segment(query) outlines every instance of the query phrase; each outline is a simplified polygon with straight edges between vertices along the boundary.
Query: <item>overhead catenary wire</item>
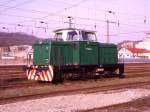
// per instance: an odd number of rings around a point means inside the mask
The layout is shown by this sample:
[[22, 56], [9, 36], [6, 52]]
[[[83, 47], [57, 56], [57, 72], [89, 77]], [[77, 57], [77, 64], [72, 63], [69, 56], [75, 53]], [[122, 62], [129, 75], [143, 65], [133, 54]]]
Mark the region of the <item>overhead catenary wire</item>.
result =
[[11, 6], [0, 11], [0, 13], [4, 13], [4, 12], [17, 7], [24, 5], [28, 3], [30, 3], [34, 1], [35, 0], [30, 1], [32, 0], [26, 0], [13, 6]]
[[[67, 9], [71, 9], [71, 8], [79, 6], [81, 3], [88, 1], [89, 0], [81, 0], [81, 1], [75, 4], [72, 4], [72, 5], [59, 10], [59, 11], [54, 12], [53, 15], [58, 14], [56, 13], [60, 13], [66, 10]], [[46, 18], [50, 16], [50, 14], [47, 15], [40, 18]]]
[[[47, 11], [48, 12], [44, 11], [34, 10], [23, 8], [18, 8], [14, 6], [13, 9], [19, 10], [18, 9], [22, 11], [36, 13], [41, 13], [42, 15], [42, 13], [51, 15], [53, 13], [50, 13]], [[123, 12], [118, 12], [119, 14], [124, 15], [130, 15], [132, 17], [139, 16], [141, 18], [145, 17], [145, 15], [131, 14]], [[108, 11], [108, 10], [99, 9], [94, 7], [95, 8], [84, 7], [86, 6], [80, 6], [80, 8], [82, 8], [91, 9], [92, 11], [92, 9], [99, 12], [99, 11], [104, 12], [104, 13]], [[76, 4], [72, 4], [67, 2], [61, 1], [51, 0], [51, 1], [59, 3], [66, 4], [73, 6], [76, 6]], [[12, 7], [2, 4], [4, 5], [0, 4], [0, 6], [4, 6], [4, 7], [12, 9], [10, 8]], [[146, 16], [147, 19], [150, 18], [150, 17]], [[62, 8], [64, 9], [68, 8], [66, 7], [67, 8]], [[84, 1], [86, 0], [82, 0]]]
[[[78, 17], [74, 17], [76, 18], [84, 20], [92, 21], [96, 22], [95, 21], [97, 22], [97, 26], [101, 26], [100, 25], [99, 23], [103, 23], [107, 21], [103, 20], [97, 19], [86, 18]], [[34, 23], [35, 21], [34, 22], [35, 18], [37, 20], [41, 20], [41, 18], [36, 18], [23, 16], [9, 15], [12, 16], [19, 17], [31, 19]], [[120, 23], [121, 26], [132, 27], [136, 27], [139, 25], [133, 25], [125, 23]], [[51, 19], [47, 19], [47, 20], [58, 23], [62, 23], [62, 21], [55, 20]], [[86, 24], [80, 23], [83, 25], [88, 26], [92, 26], [91, 24]], [[150, 27], [142, 26], [144, 27], [140, 27], [143, 28], [150, 28]], [[76, 23], [74, 23], [77, 25], [80, 25]], [[6, 13], [6, 15], [7, 15], [7, 14]], [[93, 26], [94, 27], [94, 24]]]
[[[135, 17], [137, 20], [137, 16], [141, 18], [145, 17], [145, 15], [135, 14], [131, 14], [126, 12], [122, 12], [118, 11], [119, 14], [123, 15], [127, 15], [130, 17], [134, 17], [133, 21], [134, 19], [135, 21]], [[97, 12], [101, 12], [105, 13], [109, 10], [100, 9], [95, 7], [93, 8], [88, 7], [84, 6], [79, 6], [82, 8], [90, 9], [91, 10], [95, 10]], [[67, 2], [61, 1], [57, 2], [59, 1], [56, 2], [64, 4], [72, 5], [72, 4]], [[51, 0], [55, 2], [57, 0]], [[150, 18], [150, 17], [147, 16], [147, 18]], [[114, 10], [113, 12], [115, 12]], [[131, 16], [129, 16], [129, 15], [130, 15]]]
[[[147, 31], [137, 31], [135, 32], [126, 32], [114, 34], [110, 34], [109, 36], [113, 36], [122, 35], [134, 34], [143, 33], [149, 32]], [[106, 36], [108, 35], [103, 35]]]
[[[137, 31], [135, 32], [125, 32], [114, 34], [110, 34], [110, 37], [116, 37], [122, 35], [128, 35], [141, 33], [145, 33], [147, 31]], [[21, 25], [24, 27], [33, 29], [32, 30], [32, 32], [37, 31], [36, 29], [38, 29], [38, 28], [31, 25]], [[51, 31], [55, 28], [59, 28], [57, 27], [50, 27], [47, 29], [46, 27], [47, 30], [51, 30]], [[16, 24], [9, 23], [11, 25], [14, 26], [18, 25]], [[35, 34], [34, 32], [34, 34], [32, 33], [34, 36]], [[3, 24], [5, 23], [3, 23], [0, 23], [1, 24]], [[8, 24], [8, 23], [6, 23], [4, 24], [7, 24]], [[15, 29], [15, 31], [16, 31], [16, 30]], [[29, 33], [29, 32], [28, 31], [28, 33]], [[105, 35], [104, 34], [104, 36], [105, 36]]]
[[[119, 35], [127, 34], [140, 33], [144, 33], [149, 31], [146, 31], [142, 30], [144, 31], [139, 31], [129, 32], [125, 32], [114, 34], [110, 34], [110, 36], [114, 36]], [[16, 26], [19, 24], [12, 23], [8, 23], [0, 22], [1, 25], [4, 24]], [[22, 24], [23, 27], [28, 27], [37, 28], [35, 26], [31, 25], [26, 25]], [[94, 25], [82, 24], [76, 24], [79, 25], [84, 25], [88, 26], [92, 26]], [[51, 29], [55, 28], [56, 27], [51, 27]], [[59, 22], [58, 20], [57, 22]], [[103, 27], [104, 27], [104, 26], [103, 25]]]
[[[41, 13], [48, 14], [48, 12], [40, 11], [28, 9], [22, 8], [24, 9], [21, 8], [13, 7], [13, 9], [21, 9], [19, 10], [24, 11], [34, 13], [40, 13], [43, 14]], [[85, 0], [82, 0], [80, 3], [76, 4], [72, 4], [70, 5], [75, 6], [79, 4], [84, 1], [85, 3]], [[49, 17], [50, 16], [54, 15], [54, 13], [49, 13]], [[60, 3], [71, 4], [69, 3], [68, 3], [60, 1]], [[9, 6], [6, 8], [11, 8]], [[54, 1], [56, 0], [52, 0]], [[59, 2], [58, 1], [58, 3], [59, 3]], [[87, 7], [86, 6], [86, 8], [87, 8]], [[103, 11], [104, 11], [104, 10], [103, 9]]]
[[[42, 14], [50, 14], [48, 15], [53, 14], [48, 12], [49, 11], [42, 11], [30, 9], [24, 8], [13, 7], [12, 11], [13, 10], [17, 10], [26, 12], [30, 13], [34, 13], [39, 14], [37, 13]], [[4, 7], [9, 9], [10, 8], [11, 10], [11, 7], [7, 5], [3, 4], [0, 4], [0, 7]], [[98, 12], [100, 11], [105, 13], [106, 11], [107, 13], [107, 10], [99, 9], [96, 8], [95, 11], [99, 11]], [[95, 9], [93, 8], [86, 7], [84, 6], [80, 6], [80, 8], [84, 8], [92, 10], [93, 10]], [[65, 2], [60, 1], [57, 3], [62, 3], [70, 5], [74, 5], [76, 4], [72, 4]], [[129, 15], [128, 13], [118, 12], [119, 14], [124, 15]], [[140, 16], [140, 18], [143, 18], [144, 17], [145, 19], [145, 15], [137, 15]], [[133, 16], [131, 16], [129, 17], [134, 17], [134, 15], [135, 15], [137, 14], [129, 14]], [[146, 16], [147, 19], [150, 18], [150, 17]], [[66, 9], [68, 8], [64, 8], [62, 9]], [[56, 0], [52, 0], [54, 1]]]
[[[128, 15], [129, 17], [129, 14], [131, 18], [131, 16], [133, 17], [138, 16], [139, 17], [142, 18], [146, 15], [137, 14], [133, 13], [135, 14], [132, 13], [132, 15], [131, 13], [123, 12], [118, 11], [119, 14], [124, 15]], [[98, 12], [104, 12], [104, 13], [108, 11], [108, 10], [101, 9], [97, 8], [96, 7], [92, 8], [86, 6], [82, 6], [80, 5], [81, 8], [85, 8], [90, 10], [94, 10]], [[51, 1], [63, 4], [72, 5], [74, 5], [65, 1], [53, 0], [48, 0]], [[115, 12], [114, 10], [113, 12]], [[149, 16], [148, 18], [150, 18]], [[136, 18], [137, 18], [137, 17], [136, 17]]]
[[6, 5], [11, 3], [12, 2], [17, 1], [15, 0], [8, 0], [5, 2], [0, 4], [1, 5]]
[[[96, 25], [99, 25], [99, 23], [103, 23], [107, 21], [102, 19], [101, 19], [87, 18], [89, 17], [85, 18], [87, 17], [73, 16], [75, 18], [84, 20], [91, 21], [95, 22], [96, 20]], [[60, 9], [60, 13], [56, 14], [58, 13], [55, 14], [55, 12], [53, 13], [49, 13], [45, 12], [44, 14], [46, 15], [49, 14], [49, 16], [65, 17], [69, 16], [67, 15], [65, 15], [59, 14], [64, 11], [65, 8], [64, 7], [61, 11]], [[17, 15], [12, 15], [14, 16], [24, 18], [30, 19], [32, 21], [41, 20], [41, 17], [36, 18], [32, 17], [21, 16]], [[133, 25], [134, 24], [130, 24], [126, 22], [127, 23], [120, 23], [121, 26], [128, 27], [137, 27], [138, 26], [139, 28], [139, 24]], [[34, 13], [43, 13], [40, 11], [35, 12], [37, 11], [35, 10], [33, 10], [32, 11]], [[141, 26], [141, 28], [149, 28], [148, 25], [148, 24], [147, 22], [147, 26]], [[29, 9], [30, 11], [29, 11], [28, 10], [27, 8], [26, 12], [28, 12], [30, 12], [31, 10], [31, 9]], [[47, 18], [47, 19], [44, 20], [48, 20], [53, 21], [53, 20]], [[87, 24], [87, 26], [91, 26], [93, 25]], [[17, 7], [13, 7], [15, 8], [11, 8], [13, 9], [17, 8], [18, 9]], [[59, 21], [55, 20], [58, 22], [62, 22], [63, 21]], [[56, 0], [52, 0], [54, 1]], [[81, 0], [83, 1], [85, 0]], [[8, 6], [7, 8], [9, 8]]]
[[[55, 16], [57, 14], [53, 13], [49, 13], [48, 16], [40, 17], [42, 18], [50, 16]], [[95, 21], [94, 19], [93, 21]], [[90, 20], [91, 20], [91, 19], [90, 18]], [[142, 24], [142, 23], [141, 22], [141, 24]]]
[[[30, 13], [41, 14], [49, 14], [49, 12], [36, 10], [24, 8], [14, 7], [13, 10], [19, 11], [17, 10], [24, 12]], [[11, 7], [7, 5], [0, 4], [0, 7], [9, 8]], [[13, 0], [11, 0], [11, 1], [12, 1]]]

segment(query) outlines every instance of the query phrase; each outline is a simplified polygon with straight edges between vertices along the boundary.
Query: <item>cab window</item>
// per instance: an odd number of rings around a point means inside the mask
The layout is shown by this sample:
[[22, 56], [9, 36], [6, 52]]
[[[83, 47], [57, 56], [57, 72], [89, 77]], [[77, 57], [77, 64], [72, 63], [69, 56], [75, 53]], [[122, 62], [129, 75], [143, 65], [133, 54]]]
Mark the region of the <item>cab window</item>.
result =
[[96, 41], [96, 37], [95, 33], [92, 32], [88, 32], [82, 31], [82, 36], [83, 40], [90, 41]]
[[78, 36], [76, 31], [70, 31], [72, 32], [68, 32], [67, 39], [68, 40], [78, 40]]
[[56, 39], [62, 39], [62, 33], [56, 33], [55, 36]]

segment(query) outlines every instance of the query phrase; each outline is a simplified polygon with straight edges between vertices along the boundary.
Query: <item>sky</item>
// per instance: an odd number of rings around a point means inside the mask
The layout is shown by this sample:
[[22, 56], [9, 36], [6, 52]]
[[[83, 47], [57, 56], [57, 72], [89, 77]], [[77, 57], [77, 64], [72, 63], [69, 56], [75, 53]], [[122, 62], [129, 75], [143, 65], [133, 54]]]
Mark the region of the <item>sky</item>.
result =
[[98, 41], [102, 42], [106, 42], [107, 32], [107, 25], [106, 21], [109, 20], [109, 25], [110, 43], [117, 43], [121, 42], [125, 40], [142, 40], [146, 37], [146, 33], [150, 31], [150, 0], [0, 0], [0, 31], [7, 32], [20, 32], [34, 35], [41, 38], [49, 38], [53, 37], [52, 33], [55, 29], [68, 27], [68, 16], [72, 17], [72, 27], [80, 28], [84, 29], [93, 30], [97, 32]]

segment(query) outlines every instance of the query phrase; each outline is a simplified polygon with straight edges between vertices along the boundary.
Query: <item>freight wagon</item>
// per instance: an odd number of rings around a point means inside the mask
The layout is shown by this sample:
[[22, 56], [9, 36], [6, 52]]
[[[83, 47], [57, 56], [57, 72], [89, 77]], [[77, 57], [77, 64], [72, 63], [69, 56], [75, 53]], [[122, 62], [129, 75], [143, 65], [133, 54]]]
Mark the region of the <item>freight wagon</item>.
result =
[[53, 39], [48, 39], [41, 42], [38, 42], [33, 45], [34, 52], [33, 55], [33, 65], [29, 66], [27, 70], [27, 75], [28, 79], [32, 80], [49, 81], [61, 81], [65, 79], [81, 79], [94, 78], [98, 78], [102, 76], [113, 76], [124, 77], [124, 64], [122, 64], [118, 63], [118, 54], [117, 47], [115, 44], [101, 43], [97, 42], [97, 39], [94, 31], [90, 31], [81, 29], [71, 28], [68, 28], [64, 29], [59, 29], [55, 31], [54, 30], [55, 35]]

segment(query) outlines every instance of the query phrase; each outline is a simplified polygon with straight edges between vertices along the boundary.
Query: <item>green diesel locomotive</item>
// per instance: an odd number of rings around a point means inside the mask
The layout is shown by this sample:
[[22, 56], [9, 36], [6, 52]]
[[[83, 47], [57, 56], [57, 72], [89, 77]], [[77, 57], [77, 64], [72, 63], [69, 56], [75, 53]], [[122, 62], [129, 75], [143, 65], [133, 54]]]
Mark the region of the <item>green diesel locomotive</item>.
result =
[[124, 77], [124, 64], [122, 64], [118, 63], [118, 54], [117, 47], [115, 44], [101, 43], [97, 42], [97, 39], [94, 31], [90, 31], [81, 29], [71, 28], [68, 28], [64, 29], [59, 29], [55, 31], [54, 30], [55, 35], [53, 39], [48, 39], [41, 42], [35, 43], [33, 46], [34, 51], [33, 56], [33, 65], [32, 65], [28, 68], [27, 73], [28, 79], [34, 80], [47, 81], [61, 81], [65, 79], [80, 79], [93, 78], [97, 78], [101, 76], [115, 76]]

